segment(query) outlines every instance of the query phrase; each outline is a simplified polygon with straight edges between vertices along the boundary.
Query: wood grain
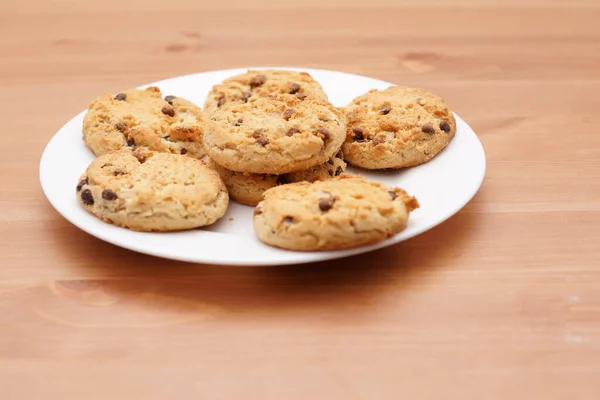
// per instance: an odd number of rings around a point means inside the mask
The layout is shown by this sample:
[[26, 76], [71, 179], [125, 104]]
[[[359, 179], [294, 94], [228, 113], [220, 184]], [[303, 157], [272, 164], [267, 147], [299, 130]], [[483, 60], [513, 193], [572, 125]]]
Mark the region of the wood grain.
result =
[[[0, 2], [0, 107], [4, 129], [0, 145], [0, 399], [162, 399], [167, 398], [252, 399], [597, 399], [600, 395], [600, 121], [598, 113], [600, 86], [600, 3], [595, 0], [478, 0], [410, 0], [204, 1], [106, 0], [101, 2], [12, 0]], [[482, 190], [465, 209], [444, 224], [408, 242], [367, 255], [312, 265], [269, 268], [229, 268], [178, 263], [141, 255], [106, 244], [79, 231], [59, 216], [46, 201], [39, 186], [37, 168], [44, 146], [60, 126], [100, 92], [113, 91], [172, 76], [215, 69], [260, 65], [291, 65], [348, 71], [409, 85], [425, 86], [443, 96], [480, 136], [488, 156], [488, 171]]]

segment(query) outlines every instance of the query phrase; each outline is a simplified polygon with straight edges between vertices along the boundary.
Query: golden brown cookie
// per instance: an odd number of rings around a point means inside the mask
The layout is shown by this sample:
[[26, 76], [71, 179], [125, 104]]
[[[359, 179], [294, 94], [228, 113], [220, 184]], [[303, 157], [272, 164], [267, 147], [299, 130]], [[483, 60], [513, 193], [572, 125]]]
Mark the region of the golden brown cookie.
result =
[[260, 240], [267, 244], [285, 249], [306, 251], [319, 250], [334, 250], [355, 247], [375, 243], [395, 235], [406, 227], [409, 213], [419, 206], [416, 199], [406, 194], [404, 190], [369, 181], [362, 178], [343, 174], [338, 178], [313, 183], [301, 182], [275, 187], [264, 192], [264, 200], [259, 203], [254, 212], [253, 222], [255, 231]]
[[394, 86], [382, 91], [373, 90], [353, 100], [344, 110], [347, 116], [347, 134], [343, 149], [346, 161], [354, 165], [368, 169], [376, 169], [397, 168], [414, 166], [428, 161], [440, 152], [455, 137], [456, 123], [453, 115], [443, 99], [423, 89]]
[[133, 151], [123, 149], [100, 156], [92, 162], [76, 187], [77, 197], [84, 208], [104, 221], [123, 227], [139, 231], [169, 231], [191, 229], [211, 224], [223, 216], [228, 208], [228, 194], [225, 186], [217, 173], [199, 160], [179, 155], [154, 152], [141, 147]]
[[223, 105], [230, 103], [246, 103], [249, 99], [264, 96], [271, 96], [285, 93], [295, 95], [301, 98], [310, 95], [324, 100], [328, 99], [321, 86], [318, 82], [313, 79], [311, 75], [305, 72], [301, 72], [277, 70], [250, 70], [246, 73], [242, 74], [226, 79], [221, 83], [214, 86], [208, 95], [204, 104], [205, 114], [210, 115]]
[[281, 175], [255, 174], [236, 172], [221, 167], [209, 158], [205, 159], [206, 164], [217, 171], [226, 185], [231, 199], [243, 204], [254, 206], [258, 204], [262, 199], [263, 193], [270, 188], [283, 184], [304, 181], [313, 182], [319, 180], [326, 180], [341, 175], [345, 170], [346, 166], [341, 151], [325, 163], [303, 170]]
[[87, 146], [97, 155], [105, 154], [125, 147], [135, 147], [142, 146], [157, 151], [178, 154], [187, 154], [198, 159], [204, 155], [204, 150], [202, 145], [203, 125], [203, 115], [200, 109], [189, 101], [170, 95], [163, 98], [160, 90], [156, 87], [150, 87], [143, 90], [134, 89], [114, 95], [105, 94], [96, 99], [90, 106], [84, 118], [83, 125], [83, 138]]
[[345, 138], [346, 126], [345, 117], [341, 111], [328, 102], [308, 96], [302, 100], [294, 95], [286, 94], [273, 97], [262, 97], [251, 99], [246, 103], [226, 103], [208, 118], [204, 134], [204, 144], [208, 155], [218, 164], [232, 171], [262, 174], [283, 174], [309, 168], [324, 163], [337, 152]]

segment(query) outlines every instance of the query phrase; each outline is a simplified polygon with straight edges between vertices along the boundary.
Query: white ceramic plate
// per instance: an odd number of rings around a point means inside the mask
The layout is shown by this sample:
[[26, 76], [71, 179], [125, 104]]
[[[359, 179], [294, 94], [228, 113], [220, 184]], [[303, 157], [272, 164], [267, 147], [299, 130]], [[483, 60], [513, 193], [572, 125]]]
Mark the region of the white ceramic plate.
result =
[[[69, 221], [89, 234], [113, 244], [146, 254], [190, 262], [231, 265], [274, 265], [312, 262], [342, 257], [374, 250], [400, 242], [432, 228], [459, 211], [475, 194], [481, 185], [485, 172], [485, 156], [481, 143], [471, 128], [457, 116], [457, 133], [450, 145], [431, 161], [418, 167], [392, 172], [370, 172], [347, 169], [351, 173], [358, 173], [364, 177], [402, 188], [417, 197], [422, 207], [410, 215], [407, 229], [394, 237], [375, 245], [340, 251], [316, 252], [294, 252], [273, 248], [261, 243], [253, 233], [252, 220], [253, 208], [232, 202], [226, 215], [214, 225], [201, 229], [172, 233], [140, 233], [117, 227], [103, 222], [85, 211], [76, 201], [75, 188], [80, 176], [95, 157], [82, 142], [82, 122], [85, 111], [76, 116], [60, 129], [47, 145], [40, 162], [40, 178], [42, 187], [51, 204]], [[303, 69], [320, 82], [334, 105], [342, 106], [371, 89], [383, 89], [393, 84], [369, 78], [335, 71]], [[183, 97], [201, 106], [207, 94], [213, 85], [230, 76], [245, 72], [247, 69], [233, 69], [195, 74], [169, 79], [151, 84], [159, 87], [165, 95], [171, 94]]]

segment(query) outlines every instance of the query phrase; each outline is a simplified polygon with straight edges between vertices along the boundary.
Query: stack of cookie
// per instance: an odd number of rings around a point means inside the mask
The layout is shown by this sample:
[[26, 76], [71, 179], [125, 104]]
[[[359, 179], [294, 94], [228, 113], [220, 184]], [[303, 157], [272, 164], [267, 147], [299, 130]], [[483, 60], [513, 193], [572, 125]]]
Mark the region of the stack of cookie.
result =
[[345, 174], [346, 162], [365, 169], [384, 169], [414, 166], [430, 160], [446, 146], [455, 134], [456, 126], [452, 113], [442, 99], [422, 89], [394, 87], [381, 91], [373, 90], [353, 100], [347, 107], [339, 109], [332, 105], [320, 84], [307, 73], [287, 71], [249, 71], [214, 86], [206, 99], [203, 112], [194, 104], [173, 95], [163, 97], [159, 89], [132, 90], [114, 95], [103, 95], [93, 102], [84, 120], [84, 142], [98, 157], [88, 168], [77, 186], [78, 200], [90, 212], [108, 222], [131, 229], [146, 231], [166, 231], [196, 228], [213, 223], [226, 213], [230, 197], [239, 203], [256, 206], [253, 216], [255, 231], [261, 241], [277, 247], [295, 250], [330, 250], [360, 246], [383, 240], [405, 229], [409, 213], [420, 205], [403, 190]]
[[287, 71], [268, 70], [264, 71], [253, 71], [227, 79], [214, 87], [208, 96], [204, 105], [206, 122], [204, 137], [205, 148], [210, 158], [207, 162], [219, 172], [234, 200], [243, 204], [257, 205], [265, 191], [278, 185], [295, 182], [325, 180], [341, 175], [345, 170], [346, 164], [343, 160], [341, 147], [346, 135], [346, 119], [344, 114], [330, 103], [320, 84], [307, 73]]
[[228, 193], [218, 173], [204, 164], [200, 159], [205, 154], [202, 140], [204, 125], [203, 114], [200, 108], [186, 100], [170, 95], [163, 97], [159, 88], [151, 87], [144, 90], [131, 90], [113, 95], [102, 95], [91, 104], [83, 122], [83, 139], [89, 149], [97, 156], [81, 177], [76, 189], [79, 201], [85, 209], [103, 220], [125, 228], [141, 231], [170, 231], [195, 228], [212, 224], [226, 213], [229, 202]]

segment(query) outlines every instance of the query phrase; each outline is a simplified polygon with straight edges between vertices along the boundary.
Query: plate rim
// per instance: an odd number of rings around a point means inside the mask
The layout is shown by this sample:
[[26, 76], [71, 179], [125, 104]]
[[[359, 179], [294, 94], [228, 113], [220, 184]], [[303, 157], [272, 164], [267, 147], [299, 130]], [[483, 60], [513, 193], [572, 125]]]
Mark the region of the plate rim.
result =
[[[132, 251], [168, 260], [173, 260], [203, 265], [236, 266], [243, 266], [248, 267], [305, 264], [332, 260], [370, 252], [405, 241], [437, 227], [455, 215], [471, 201], [481, 188], [487, 171], [487, 158], [481, 141], [473, 129], [459, 116], [453, 112], [453, 114], [459, 123], [467, 127], [474, 138], [480, 151], [482, 165], [479, 171], [476, 184], [473, 179], [474, 190], [443, 217], [421, 230], [417, 230], [408, 235], [402, 236], [396, 235], [384, 241], [369, 245], [348, 249], [329, 251], [284, 251], [298, 254], [300, 258], [308, 258], [299, 260], [293, 258], [282, 260], [254, 260], [242, 261], [220, 260], [209, 257], [202, 261], [172, 254], [168, 255], [152, 248], [143, 248], [135, 244], [124, 244], [108, 235], [103, 230], [97, 231], [84, 227], [73, 220], [69, 214], [61, 212], [62, 207], [54, 202], [45, 183], [43, 167], [45, 158], [49, 157], [48, 150], [52, 142], [66, 126], [82, 116], [88, 110], [86, 108], [71, 118], [55, 132], [45, 146], [39, 162], [39, 174], [40, 184], [47, 200], [58, 213], [71, 224], [87, 234], [110, 244]], [[158, 86], [164, 82], [179, 79], [189, 79], [198, 76], [217, 73], [226, 74], [234, 74], [250, 70], [278, 69], [283, 70], [325, 73], [340, 74], [374, 80], [387, 85], [399, 85], [390, 82], [362, 75], [339, 71], [322, 69], [295, 67], [262, 66], [264, 67], [244, 67], [205, 71], [187, 74], [163, 79], [136, 87], [143, 88], [150, 86]], [[134, 232], [143, 235], [162, 235], [170, 233], [154, 232]], [[109, 225], [113, 228], [124, 229], [113, 225]], [[222, 232], [210, 232], [228, 235]], [[313, 255], [313, 257], [302, 257], [307, 255]]]

